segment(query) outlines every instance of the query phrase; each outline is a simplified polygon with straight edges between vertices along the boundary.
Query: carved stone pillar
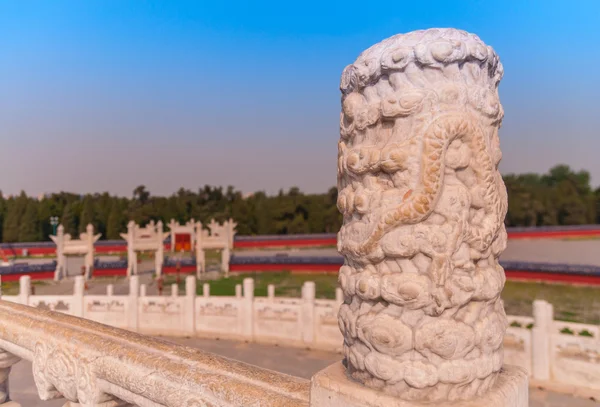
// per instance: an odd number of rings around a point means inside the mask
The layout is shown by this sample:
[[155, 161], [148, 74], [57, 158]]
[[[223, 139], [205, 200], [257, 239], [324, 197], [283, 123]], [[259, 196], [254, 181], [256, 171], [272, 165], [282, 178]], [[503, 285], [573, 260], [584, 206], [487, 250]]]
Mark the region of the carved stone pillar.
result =
[[506, 278], [497, 258], [505, 248], [507, 237], [503, 222], [507, 208], [507, 195], [498, 167], [501, 157], [498, 132], [503, 116], [497, 88], [504, 71], [495, 52], [475, 35], [452, 29], [433, 29], [394, 36], [364, 51], [354, 63], [345, 68], [341, 78], [342, 107], [338, 161], [338, 206], [345, 219], [338, 236], [338, 250], [346, 259], [338, 277], [345, 296], [338, 317], [344, 340], [344, 354], [348, 373], [352, 379], [387, 396], [418, 402], [466, 400], [485, 394], [494, 387], [503, 366], [502, 344], [507, 322], [500, 294]]

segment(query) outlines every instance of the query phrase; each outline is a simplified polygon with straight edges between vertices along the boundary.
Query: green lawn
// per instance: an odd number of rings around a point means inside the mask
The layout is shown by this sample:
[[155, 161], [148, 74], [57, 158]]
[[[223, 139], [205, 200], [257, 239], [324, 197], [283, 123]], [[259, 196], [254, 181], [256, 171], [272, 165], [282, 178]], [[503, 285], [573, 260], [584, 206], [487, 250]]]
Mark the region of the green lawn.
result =
[[[504, 301], [507, 314], [511, 315], [532, 316], [532, 304], [535, 299], [542, 299], [554, 304], [555, 318], [566, 321], [594, 324], [600, 324], [600, 287], [588, 286], [577, 286], [528, 282], [507, 281], [502, 296]], [[337, 274], [331, 274], [276, 272], [265, 272], [237, 275], [207, 282], [210, 286], [211, 295], [235, 295], [235, 284], [242, 284], [244, 278], [250, 277], [255, 279], [255, 296], [267, 296], [267, 285], [274, 284], [276, 296], [295, 297], [300, 297], [302, 283], [313, 280], [316, 284], [316, 298], [334, 299], [337, 285]], [[202, 295], [202, 282], [198, 282], [197, 293]], [[175, 282], [175, 278], [170, 275], [165, 285]], [[183, 290], [183, 278], [181, 284]]]
[[[302, 273], [280, 272], [265, 272], [263, 273], [252, 273], [233, 275], [216, 280], [202, 281], [198, 281], [197, 294], [202, 296], [203, 290], [203, 284], [207, 282], [210, 286], [210, 291], [211, 295], [222, 296], [230, 296], [235, 295], [235, 286], [238, 284], [243, 285], [243, 280], [249, 277], [254, 279], [255, 291], [255, 296], [267, 296], [267, 286], [272, 283], [275, 287], [275, 295], [283, 297], [301, 297], [301, 288], [304, 282], [311, 281], [316, 283], [316, 298], [323, 299], [334, 299], [337, 285], [337, 275], [322, 273]], [[165, 287], [176, 282], [176, 276], [170, 275], [165, 278]], [[184, 282], [182, 277], [180, 280], [180, 290], [183, 290]]]
[[555, 319], [566, 321], [593, 324], [600, 324], [600, 287], [594, 286], [577, 286], [529, 282], [521, 282], [507, 281], [502, 296], [505, 302], [506, 314], [515, 315], [532, 316], [532, 302], [536, 299], [546, 300], [554, 306]]
[[[2, 282], [1, 285], [1, 291], [3, 295], [18, 295], [19, 293], [19, 282], [17, 281], [12, 281], [10, 282]], [[42, 286], [50, 284], [46, 281], [32, 281], [31, 284], [35, 286]]]

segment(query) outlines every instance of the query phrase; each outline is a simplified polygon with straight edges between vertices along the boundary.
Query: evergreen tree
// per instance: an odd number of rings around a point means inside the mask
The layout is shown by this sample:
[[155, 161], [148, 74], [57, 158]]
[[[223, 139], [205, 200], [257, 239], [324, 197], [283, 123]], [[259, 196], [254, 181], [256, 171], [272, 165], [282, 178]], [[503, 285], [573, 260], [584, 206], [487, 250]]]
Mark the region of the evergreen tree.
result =
[[21, 242], [32, 242], [39, 241], [41, 237], [41, 233], [40, 224], [38, 217], [38, 208], [37, 201], [30, 199], [27, 204], [26, 209], [20, 221], [18, 240]]
[[81, 233], [85, 232], [88, 224], [93, 224], [96, 231], [98, 226], [95, 223], [95, 219], [94, 204], [91, 196], [87, 195], [84, 199], [83, 204], [83, 208], [79, 220], [79, 232]]
[[7, 203], [7, 212], [6, 219], [3, 226], [3, 242], [19, 242], [19, 235], [21, 220], [25, 212], [29, 199], [23, 191], [20, 196], [16, 198], [9, 199]]
[[117, 201], [117, 198], [111, 197], [109, 193], [106, 192], [100, 195], [95, 195], [93, 200], [94, 202], [94, 217], [95, 221], [94, 223], [97, 228], [97, 233], [100, 233], [105, 240], [107, 233], [107, 229], [108, 219], [110, 215], [111, 210], [113, 201]]
[[109, 216], [106, 231], [106, 239], [120, 239], [120, 233], [125, 232], [123, 225], [124, 222], [123, 211], [118, 201], [115, 200], [112, 204]]
[[60, 223], [64, 226], [64, 232], [70, 234], [73, 238], [77, 238], [77, 220], [74, 208], [74, 203], [70, 202], [65, 205], [63, 213], [60, 219]]
[[1, 191], [0, 192], [0, 242], [4, 241], [3, 240], [3, 230], [4, 222], [6, 218], [6, 213], [7, 209], [6, 205], [6, 201]]

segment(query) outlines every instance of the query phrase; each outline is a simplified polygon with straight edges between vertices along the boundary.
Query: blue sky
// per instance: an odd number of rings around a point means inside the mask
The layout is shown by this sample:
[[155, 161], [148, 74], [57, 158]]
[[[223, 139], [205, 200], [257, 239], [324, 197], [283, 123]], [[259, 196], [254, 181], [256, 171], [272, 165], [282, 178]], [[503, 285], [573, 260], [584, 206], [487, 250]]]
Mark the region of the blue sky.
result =
[[434, 27], [454, 27], [476, 33], [499, 54], [506, 72], [499, 91], [506, 115], [500, 138], [504, 155], [502, 172], [543, 172], [559, 162], [591, 171], [593, 184], [600, 184], [600, 114], [598, 104], [600, 89], [600, 1], [428, 1], [362, 2], [354, 1], [244, 2], [88, 0], [84, 1], [0, 0], [0, 190], [14, 194], [22, 189], [31, 194], [64, 190], [84, 193], [107, 190], [120, 195], [130, 195], [135, 186], [144, 183], [153, 194], [170, 194], [182, 186], [193, 189], [205, 184], [232, 185], [245, 192], [264, 190], [270, 193], [296, 185], [306, 192], [322, 192], [335, 185], [339, 114], [339, 79], [342, 69], [368, 47], [396, 33]]

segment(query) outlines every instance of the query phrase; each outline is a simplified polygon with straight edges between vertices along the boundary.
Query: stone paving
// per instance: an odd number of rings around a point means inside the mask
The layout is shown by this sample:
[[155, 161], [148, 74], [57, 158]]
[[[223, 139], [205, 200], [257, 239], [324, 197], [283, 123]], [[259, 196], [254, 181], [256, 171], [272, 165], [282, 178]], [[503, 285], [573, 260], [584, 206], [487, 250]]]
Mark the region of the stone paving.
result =
[[[595, 239], [585, 240], [532, 239], [517, 239], [508, 241], [506, 250], [501, 254], [500, 259], [506, 261], [519, 261], [549, 263], [570, 264], [593, 265], [600, 266], [600, 241]], [[267, 250], [253, 249], [249, 250], [237, 251], [233, 254], [240, 257], [251, 256], [273, 256], [277, 253], [286, 253], [290, 256], [338, 256], [336, 248], [313, 248], [311, 249]]]
[[[339, 354], [329, 352], [300, 349], [221, 340], [214, 340], [195, 338], [169, 338], [169, 340], [182, 345], [198, 348], [230, 358], [239, 360], [273, 370], [308, 379], [316, 372], [342, 358]], [[22, 361], [13, 367], [10, 378], [11, 399], [20, 402], [23, 407], [62, 407], [66, 401], [62, 400], [40, 401], [38, 398], [29, 362]], [[600, 403], [590, 400], [575, 398], [571, 396], [530, 388], [530, 407], [599, 407]]]

